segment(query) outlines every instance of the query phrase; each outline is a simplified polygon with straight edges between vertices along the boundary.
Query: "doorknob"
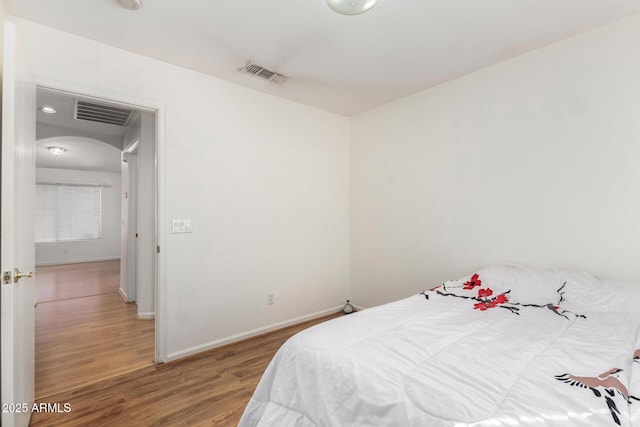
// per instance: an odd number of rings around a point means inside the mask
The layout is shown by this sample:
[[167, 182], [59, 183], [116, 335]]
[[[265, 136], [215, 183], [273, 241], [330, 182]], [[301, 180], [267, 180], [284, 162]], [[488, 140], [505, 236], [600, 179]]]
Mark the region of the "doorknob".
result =
[[18, 281], [22, 278], [32, 278], [33, 276], [33, 272], [23, 273], [18, 270], [18, 268], [15, 268], [14, 271], [14, 283], [18, 283]]

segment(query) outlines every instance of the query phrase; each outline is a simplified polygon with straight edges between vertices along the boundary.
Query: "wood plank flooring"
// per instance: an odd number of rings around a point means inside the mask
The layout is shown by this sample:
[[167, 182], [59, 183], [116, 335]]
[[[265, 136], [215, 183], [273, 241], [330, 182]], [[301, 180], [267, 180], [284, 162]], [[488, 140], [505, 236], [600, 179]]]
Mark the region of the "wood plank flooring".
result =
[[36, 297], [38, 303], [105, 294], [112, 294], [118, 292], [120, 277], [120, 261], [116, 260], [95, 262], [36, 267]]
[[136, 304], [126, 304], [117, 292], [119, 284], [119, 261], [102, 262], [40, 267], [36, 269], [36, 296], [38, 303], [36, 309], [36, 398], [39, 399], [90, 384], [125, 373], [152, 366], [155, 351], [154, 336], [154, 320], [137, 320]]
[[293, 334], [310, 326], [341, 315], [337, 313], [213, 350], [183, 361], [143, 369], [96, 383], [86, 387], [48, 397], [39, 402], [71, 404], [71, 413], [33, 413], [31, 426], [206, 426], [236, 426], [264, 370], [279, 347]]

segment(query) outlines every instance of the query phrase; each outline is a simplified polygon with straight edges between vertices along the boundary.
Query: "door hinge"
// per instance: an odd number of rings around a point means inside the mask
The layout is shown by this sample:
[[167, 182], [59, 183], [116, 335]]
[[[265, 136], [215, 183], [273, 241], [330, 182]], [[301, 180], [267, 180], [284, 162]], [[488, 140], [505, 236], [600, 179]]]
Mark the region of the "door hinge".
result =
[[157, 253], [160, 253], [160, 247], [158, 244], [157, 249]]
[[2, 276], [3, 276], [3, 284], [7, 285], [12, 283], [12, 279], [13, 275], [11, 271], [5, 271]]

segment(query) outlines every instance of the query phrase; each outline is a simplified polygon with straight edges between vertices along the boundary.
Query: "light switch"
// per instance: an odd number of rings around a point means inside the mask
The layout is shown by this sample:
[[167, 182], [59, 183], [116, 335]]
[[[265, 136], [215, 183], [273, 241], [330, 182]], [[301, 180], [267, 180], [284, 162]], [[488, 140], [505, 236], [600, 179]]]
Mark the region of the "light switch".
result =
[[189, 233], [193, 232], [192, 231], [192, 220], [190, 219], [175, 219], [173, 220], [172, 221], [172, 234]]

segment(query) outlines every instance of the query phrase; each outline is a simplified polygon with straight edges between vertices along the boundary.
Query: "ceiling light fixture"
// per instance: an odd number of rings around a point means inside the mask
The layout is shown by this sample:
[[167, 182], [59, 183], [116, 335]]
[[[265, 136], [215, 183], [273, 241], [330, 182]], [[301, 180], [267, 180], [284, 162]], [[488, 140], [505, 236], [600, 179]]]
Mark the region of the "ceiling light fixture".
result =
[[367, 11], [373, 7], [377, 4], [378, 0], [326, 0], [329, 7], [336, 12], [340, 14], [347, 15], [355, 15], [363, 13]]
[[66, 152], [66, 149], [61, 147], [53, 146], [48, 147], [48, 149], [50, 152], [56, 156], [59, 156]]
[[141, 6], [140, 0], [117, 0], [118, 4], [119, 4], [124, 8], [128, 9], [129, 10], [138, 10]]
[[47, 114], [53, 114], [57, 113], [57, 110], [50, 106], [47, 105], [40, 107], [39, 110]]

